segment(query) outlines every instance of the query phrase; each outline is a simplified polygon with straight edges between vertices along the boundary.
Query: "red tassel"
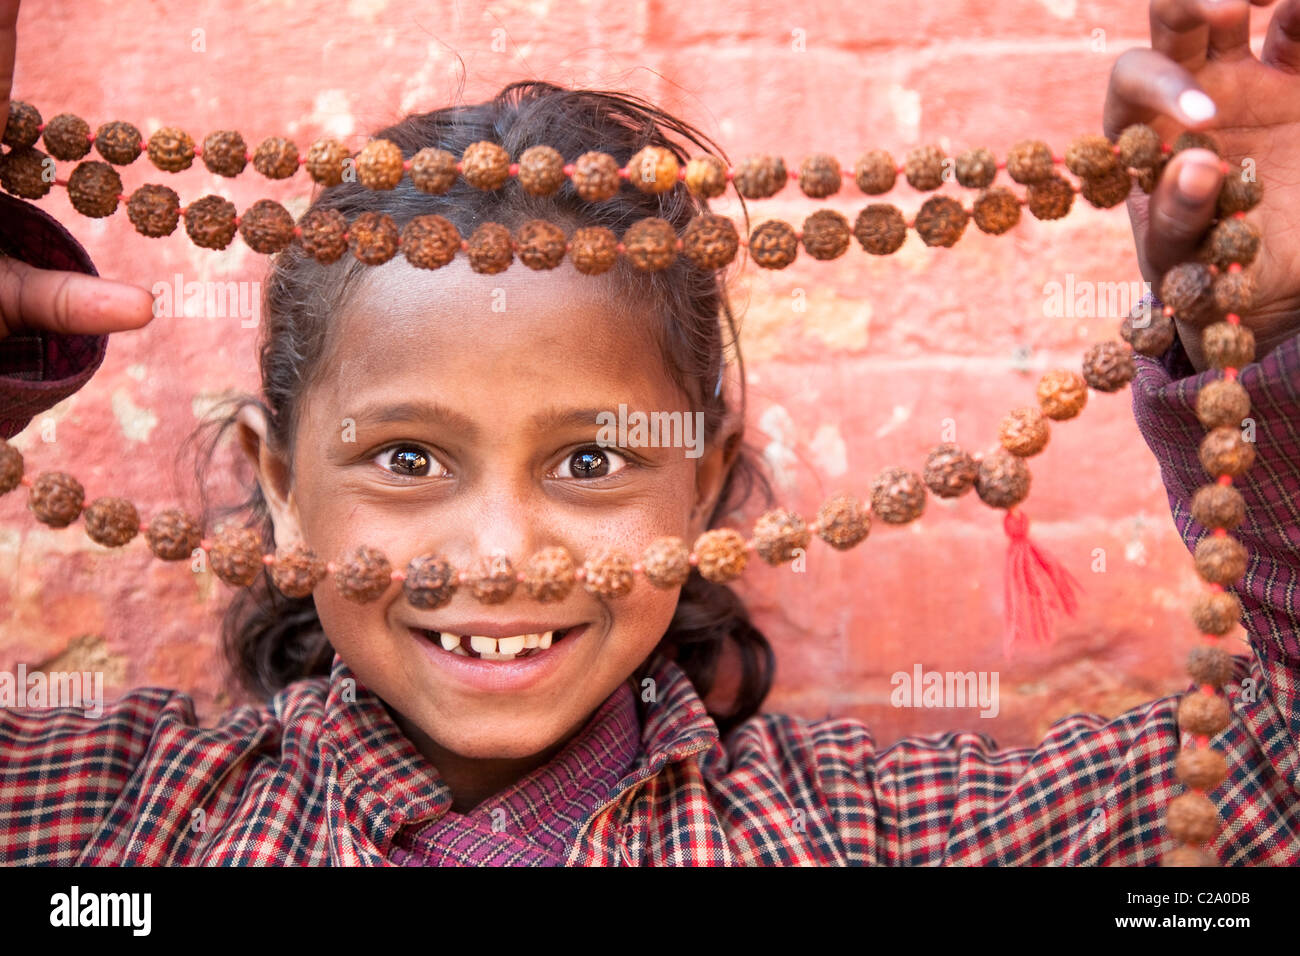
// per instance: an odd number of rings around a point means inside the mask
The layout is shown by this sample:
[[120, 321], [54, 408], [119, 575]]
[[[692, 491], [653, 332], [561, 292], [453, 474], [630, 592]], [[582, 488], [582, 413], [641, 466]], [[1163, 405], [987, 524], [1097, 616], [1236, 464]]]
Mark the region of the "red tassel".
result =
[[1073, 616], [1078, 606], [1075, 590], [1081, 586], [1064, 566], [1028, 538], [1029, 519], [1014, 508], [1008, 510], [1004, 518], [1004, 529], [1010, 539], [1006, 562], [1004, 586], [1006, 629], [1004, 636], [1004, 654], [1010, 656], [1014, 643], [1027, 640], [1040, 645], [1052, 641], [1052, 616], [1062, 611]]

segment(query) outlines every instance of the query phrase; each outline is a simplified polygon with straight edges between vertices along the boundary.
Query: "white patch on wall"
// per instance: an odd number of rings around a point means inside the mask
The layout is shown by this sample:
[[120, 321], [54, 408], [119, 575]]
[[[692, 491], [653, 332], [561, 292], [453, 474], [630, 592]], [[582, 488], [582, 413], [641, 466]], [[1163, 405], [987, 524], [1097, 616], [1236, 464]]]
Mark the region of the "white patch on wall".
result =
[[875, 431], [874, 437], [880, 438], [896, 430], [910, 419], [911, 410], [908, 406], [895, 405], [892, 410], [891, 417]]
[[894, 83], [888, 91], [888, 101], [892, 112], [899, 127], [899, 134], [903, 141], [914, 141], [918, 138], [921, 118], [921, 98], [919, 92]]
[[810, 444], [811, 451], [824, 477], [838, 477], [848, 472], [846, 445], [838, 426], [833, 424], [822, 424], [817, 430]]
[[139, 382], [144, 382], [148, 374], [147, 366], [139, 363], [134, 363], [126, 367], [125, 372], [128, 376]]
[[1061, 19], [1069, 19], [1075, 16], [1077, 5], [1077, 0], [1037, 0], [1050, 14]]
[[795, 471], [798, 465], [798, 459], [793, 450], [792, 445], [796, 440], [797, 431], [794, 423], [786, 409], [779, 405], [772, 405], [761, 414], [758, 424], [761, 432], [768, 436], [769, 440], [763, 451], [763, 455], [778, 485], [784, 488], [792, 488], [796, 482]]
[[111, 401], [112, 409], [122, 431], [124, 437], [133, 442], [143, 442], [148, 440], [151, 433], [158, 423], [158, 418], [151, 410], [135, 404], [126, 389], [121, 388], [114, 390]]

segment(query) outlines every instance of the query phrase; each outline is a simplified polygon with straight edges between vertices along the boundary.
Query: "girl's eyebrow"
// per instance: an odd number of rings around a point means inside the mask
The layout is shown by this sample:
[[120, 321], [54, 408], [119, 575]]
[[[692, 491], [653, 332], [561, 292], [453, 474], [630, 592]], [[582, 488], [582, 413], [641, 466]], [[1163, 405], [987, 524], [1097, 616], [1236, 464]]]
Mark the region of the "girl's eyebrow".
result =
[[[357, 425], [379, 425], [395, 423], [418, 423], [435, 419], [449, 426], [471, 441], [481, 434], [478, 425], [469, 417], [438, 402], [417, 400], [395, 403], [386, 403], [366, 405], [356, 411], [352, 417]], [[576, 425], [599, 425], [599, 414], [616, 414], [616, 404], [606, 407], [574, 408], [555, 406], [541, 410], [531, 418], [535, 430], [542, 431]]]

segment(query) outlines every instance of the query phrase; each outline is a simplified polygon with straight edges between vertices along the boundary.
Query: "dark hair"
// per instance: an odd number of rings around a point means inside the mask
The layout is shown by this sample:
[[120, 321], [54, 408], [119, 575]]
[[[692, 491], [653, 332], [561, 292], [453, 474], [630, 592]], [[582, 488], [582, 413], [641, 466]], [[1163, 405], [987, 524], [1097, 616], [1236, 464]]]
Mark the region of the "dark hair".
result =
[[[414, 114], [373, 135], [396, 143], [408, 159], [424, 147], [438, 147], [459, 156], [477, 140], [496, 141], [514, 158], [533, 145], [550, 144], [569, 162], [588, 151], [608, 152], [623, 166], [646, 144], [669, 148], [683, 165], [690, 158], [672, 134], [727, 161], [725, 154], [703, 133], [636, 96], [615, 92], [566, 89], [540, 80], [510, 83], [489, 101]], [[247, 512], [246, 526], [259, 531], [267, 553], [275, 549], [272, 523], [258, 482], [249, 479], [247, 500], [221, 509], [209, 504], [206, 477], [219, 444], [244, 404], [257, 403], [269, 421], [268, 443], [276, 450], [292, 448], [303, 395], [323, 369], [331, 318], [366, 268], [352, 257], [328, 267], [318, 264], [295, 243], [275, 258], [266, 285], [260, 352], [263, 401], [247, 394], [230, 400], [190, 438], [212, 433], [196, 465], [206, 530], [216, 518]], [[531, 218], [545, 219], [565, 227], [603, 226], [620, 235], [636, 221], [654, 215], [669, 221], [680, 234], [692, 217], [708, 208], [682, 185], [658, 196], [624, 185], [614, 198], [593, 204], [580, 199], [569, 181], [552, 197], [531, 196], [513, 179], [492, 193], [458, 181], [445, 195], [418, 192], [406, 176], [397, 189], [379, 192], [350, 181], [321, 190], [310, 209], [338, 209], [349, 221], [362, 212], [386, 213], [401, 227], [416, 215], [441, 214], [467, 236], [483, 221], [500, 222], [512, 230]], [[704, 416], [706, 441], [712, 442], [728, 413], [728, 389], [714, 393], [729, 348], [739, 372], [738, 422], [744, 421], [745, 387], [735, 320], [720, 277], [681, 260], [658, 272], [635, 271], [621, 258], [611, 274], [624, 300], [646, 304], [669, 373]], [[725, 641], [733, 641], [742, 669], [732, 707], [725, 713], [711, 713], [723, 733], [758, 712], [771, 686], [775, 665], [771, 647], [731, 588], [693, 574], [683, 587], [677, 609], [659, 648], [678, 662], [703, 698], [713, 689]], [[223, 620], [223, 641], [228, 661], [249, 691], [266, 696], [303, 677], [327, 674], [333, 653], [321, 627], [312, 596], [290, 600], [277, 591], [265, 568], [252, 587], [237, 590]], [[758, 490], [769, 507], [773, 492], [754, 451], [737, 431], [731, 438], [734, 461], [708, 524], [712, 528]]]

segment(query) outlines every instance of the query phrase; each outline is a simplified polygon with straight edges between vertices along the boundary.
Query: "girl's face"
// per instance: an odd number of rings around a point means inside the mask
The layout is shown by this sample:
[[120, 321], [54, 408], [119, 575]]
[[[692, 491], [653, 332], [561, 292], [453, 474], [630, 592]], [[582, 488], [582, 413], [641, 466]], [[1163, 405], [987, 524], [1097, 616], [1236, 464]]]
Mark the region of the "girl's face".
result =
[[[397, 570], [419, 555], [435, 551], [463, 570], [483, 556], [502, 551], [518, 569], [543, 546], [562, 545], [579, 564], [600, 547], [620, 548], [634, 558], [655, 537], [674, 534], [690, 542], [706, 525], [728, 465], [717, 443], [691, 458], [686, 447], [600, 447], [599, 412], [691, 412], [687, 398], [669, 381], [656, 347], [628, 309], [615, 309], [606, 278], [583, 277], [568, 263], [542, 274], [518, 264], [495, 276], [475, 274], [461, 256], [443, 269], [423, 272], [399, 260], [369, 270], [336, 321], [325, 373], [305, 396], [293, 449], [293, 482], [267, 452], [262, 422], [258, 466], [280, 548], [302, 541], [325, 559], [338, 561], [362, 544], [380, 548]], [[645, 660], [671, 622], [679, 592], [658, 590], [639, 576], [630, 596], [608, 599], [592, 596], [578, 582], [563, 601], [543, 605], [519, 588], [501, 604], [481, 604], [463, 585], [444, 607], [428, 611], [409, 604], [398, 581], [378, 601], [359, 605], [342, 597], [328, 576], [313, 594], [327, 637], [362, 683], [386, 701], [410, 737], [466, 758], [527, 758], [554, 747], [581, 728], [596, 707]], [[550, 647], [515, 662], [456, 656], [426, 632], [505, 637], [572, 629]]]

